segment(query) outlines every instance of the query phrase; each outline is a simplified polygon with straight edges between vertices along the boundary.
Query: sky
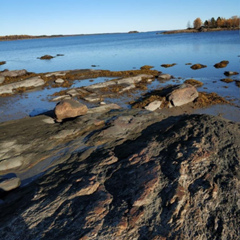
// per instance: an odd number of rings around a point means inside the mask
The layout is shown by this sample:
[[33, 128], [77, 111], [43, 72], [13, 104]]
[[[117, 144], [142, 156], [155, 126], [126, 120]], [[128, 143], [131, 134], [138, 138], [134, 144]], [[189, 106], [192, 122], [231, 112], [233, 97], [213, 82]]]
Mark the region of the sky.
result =
[[203, 21], [220, 16], [220, 17], [229, 18], [235, 15], [239, 15], [240, 7], [240, 0], [200, 0], [198, 1], [190, 0], [99, 0], [0, 0], [0, 36], [20, 34], [36, 35], [75, 34], [110, 33], [121, 32], [126, 32], [135, 30], [141, 32], [180, 29], [185, 29], [189, 20], [191, 24], [199, 16]]

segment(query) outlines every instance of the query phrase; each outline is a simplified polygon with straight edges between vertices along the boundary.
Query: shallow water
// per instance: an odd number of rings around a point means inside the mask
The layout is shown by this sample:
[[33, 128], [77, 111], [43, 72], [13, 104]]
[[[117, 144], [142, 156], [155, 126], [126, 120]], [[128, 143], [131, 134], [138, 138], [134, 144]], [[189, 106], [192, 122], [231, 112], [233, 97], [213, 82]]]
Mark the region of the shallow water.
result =
[[[240, 106], [240, 89], [233, 83], [224, 83], [219, 80], [225, 78], [224, 71], [240, 71], [239, 33], [238, 31], [225, 31], [221, 32], [215, 32], [165, 35], [152, 32], [133, 34], [115, 34], [95, 35], [42, 39], [21, 40], [15, 41], [0, 42], [0, 60], [8, 63], [0, 67], [0, 71], [6, 69], [12, 70], [19, 69], [25, 69], [29, 71], [38, 73], [65, 70], [92, 68], [97, 69], [122, 70], [137, 69], [144, 65], [152, 65], [157, 70], [174, 75], [176, 78], [181, 77], [180, 83], [189, 78], [194, 78], [203, 82], [204, 84], [200, 91], [215, 92], [230, 99], [234, 99], [234, 103]], [[0, 98], [0, 121], [21, 118], [28, 115], [32, 116], [54, 108], [55, 103], [50, 101], [49, 95], [56, 91], [62, 90], [63, 89], [46, 89], [6, 98]], [[192, 64], [199, 63], [207, 65], [207, 67], [199, 70], [192, 70], [189, 66], [184, 64], [191, 62]], [[227, 60], [231, 63], [225, 68], [217, 69], [213, 67], [214, 64], [223, 60]], [[48, 60], [41, 60], [36, 58], [46, 54], [54, 55], [61, 54], [65, 55]], [[101, 80], [96, 78], [93, 83], [88, 80], [75, 82], [79, 87], [85, 84], [91, 84]], [[165, 63], [177, 63], [174, 67], [165, 69], [159, 65]], [[150, 88], [161, 86], [158, 82], [154, 82]], [[239, 74], [231, 78], [236, 80], [240, 79]], [[169, 82], [164, 85], [171, 83], [176, 84], [176, 82]], [[91, 67], [95, 65], [98, 67]]]

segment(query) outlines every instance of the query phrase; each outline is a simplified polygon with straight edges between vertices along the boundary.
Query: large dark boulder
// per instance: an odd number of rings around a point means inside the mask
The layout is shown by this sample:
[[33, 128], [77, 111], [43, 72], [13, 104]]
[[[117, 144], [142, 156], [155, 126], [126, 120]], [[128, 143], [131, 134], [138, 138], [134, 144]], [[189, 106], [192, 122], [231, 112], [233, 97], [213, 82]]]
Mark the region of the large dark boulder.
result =
[[[239, 124], [215, 117], [206, 115], [195, 115], [164, 118], [163, 115], [146, 111], [128, 110], [116, 110], [104, 114], [86, 115], [75, 120], [49, 126], [36, 124], [34, 129], [28, 121], [24, 134], [31, 130], [28, 140], [17, 135], [18, 131], [22, 132], [21, 125], [17, 126], [15, 133], [15, 141], [23, 140], [28, 148], [31, 144], [31, 136], [35, 136], [30, 156], [32, 162], [27, 169], [27, 176], [22, 169], [20, 176], [25, 176], [22, 186], [7, 193], [1, 195], [0, 206], [0, 239], [174, 239], [239, 239], [240, 205], [240, 161], [239, 157], [240, 147], [240, 128]], [[6, 146], [8, 131], [13, 125], [4, 125], [4, 141]], [[31, 168], [35, 173], [41, 169], [42, 173], [31, 179], [29, 172]], [[16, 154], [17, 148], [17, 141], [14, 146], [15, 150], [5, 154]], [[28, 156], [30, 152], [25, 149], [21, 155]], [[42, 144], [38, 144], [37, 138], [42, 139]]]

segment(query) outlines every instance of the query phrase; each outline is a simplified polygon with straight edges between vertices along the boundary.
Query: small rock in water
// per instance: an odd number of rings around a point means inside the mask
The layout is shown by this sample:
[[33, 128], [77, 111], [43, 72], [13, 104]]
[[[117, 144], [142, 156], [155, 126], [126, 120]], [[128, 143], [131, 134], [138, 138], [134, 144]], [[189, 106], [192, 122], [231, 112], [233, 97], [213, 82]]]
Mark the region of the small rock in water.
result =
[[169, 74], [160, 74], [158, 77], [158, 79], [169, 80], [173, 77]]
[[201, 64], [195, 64], [191, 66], [191, 69], [195, 70], [203, 68], [206, 68], [208, 66]]
[[59, 78], [54, 81], [54, 82], [58, 84], [61, 84], [65, 81], [63, 79]]
[[213, 66], [216, 68], [225, 68], [229, 63], [230, 62], [225, 60], [223, 61], [222, 61], [218, 63], [217, 63]]
[[230, 71], [225, 71], [224, 74], [226, 76], [234, 75], [238, 75], [239, 73], [238, 72]]
[[81, 115], [85, 115], [86, 114], [88, 110], [87, 106], [83, 104], [76, 100], [72, 99], [66, 99], [64, 100], [63, 100], [57, 104], [54, 111], [55, 111], [56, 119], [57, 122], [60, 122], [65, 119], [69, 118], [73, 118]]
[[40, 59], [43, 60], [49, 60], [55, 57], [51, 56], [52, 55], [43, 55], [45, 56], [41, 56]]

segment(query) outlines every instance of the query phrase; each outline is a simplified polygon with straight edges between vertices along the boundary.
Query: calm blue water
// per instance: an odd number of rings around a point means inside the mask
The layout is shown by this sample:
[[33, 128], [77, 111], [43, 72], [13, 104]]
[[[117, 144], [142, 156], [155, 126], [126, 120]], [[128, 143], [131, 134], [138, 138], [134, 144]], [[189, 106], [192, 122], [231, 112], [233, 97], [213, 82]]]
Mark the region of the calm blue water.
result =
[[[192, 75], [197, 77], [206, 76], [215, 76], [224, 70], [211, 67], [217, 62], [224, 60], [230, 61], [229, 65], [225, 70], [239, 70], [239, 59], [240, 50], [239, 45], [240, 39], [238, 31], [225, 31], [223, 32], [195, 33], [189, 34], [183, 34], [163, 35], [152, 32], [133, 34], [116, 34], [96, 35], [43, 39], [38, 39], [0, 42], [0, 61], [7, 61], [6, 65], [0, 66], [0, 71], [6, 68], [10, 70], [23, 69], [34, 72], [47, 72], [61, 70], [92, 68], [91, 65], [98, 65], [98, 68], [112, 70], [127, 70], [140, 67], [147, 64], [152, 65], [159, 70], [183, 77], [189, 77]], [[189, 62], [206, 64], [208, 68], [198, 71], [191, 70], [189, 67], [184, 65]], [[64, 54], [64, 56], [55, 58], [49, 61], [36, 59], [46, 54], [54, 55], [59, 54]], [[165, 69], [159, 66], [164, 63], [178, 63], [174, 68]]]
[[[117, 70], [124, 70], [137, 69], [144, 65], [151, 65], [158, 70], [184, 79], [189, 78], [194, 78], [203, 82], [204, 86], [199, 90], [203, 91], [216, 92], [222, 96], [236, 99], [235, 103], [240, 105], [240, 92], [234, 83], [227, 84], [220, 81], [224, 76], [224, 71], [235, 71], [240, 72], [240, 36], [238, 31], [224, 31], [222, 32], [215, 32], [184, 34], [163, 35], [152, 32], [133, 34], [115, 34], [95, 35], [42, 39], [10, 41], [0, 42], [0, 61], [6, 61], [7, 64], [0, 66], [0, 71], [6, 69], [12, 70], [19, 69], [25, 69], [32, 73], [49, 72], [61, 70], [83, 69], [87, 68]], [[43, 108], [45, 110], [53, 108], [55, 103], [49, 102], [49, 95], [52, 91], [46, 89], [42, 91], [24, 94], [21, 98], [16, 96], [8, 98], [0, 99], [0, 108], [1, 118], [5, 120], [16, 118], [16, 111], [19, 117], [27, 115], [37, 113], [37, 109]], [[185, 63], [199, 63], [207, 65], [207, 68], [199, 70], [193, 70]], [[216, 69], [212, 65], [223, 60], [228, 60], [230, 63], [226, 68]], [[54, 56], [58, 54], [64, 54], [64, 56], [60, 56], [50, 60], [40, 60], [36, 58], [49, 54]], [[160, 65], [164, 63], [177, 63], [174, 67], [164, 69]], [[233, 79], [240, 79], [239, 75], [233, 77]], [[5, 112], [6, 118], [2, 117]], [[91, 65], [98, 65], [95, 68]]]

